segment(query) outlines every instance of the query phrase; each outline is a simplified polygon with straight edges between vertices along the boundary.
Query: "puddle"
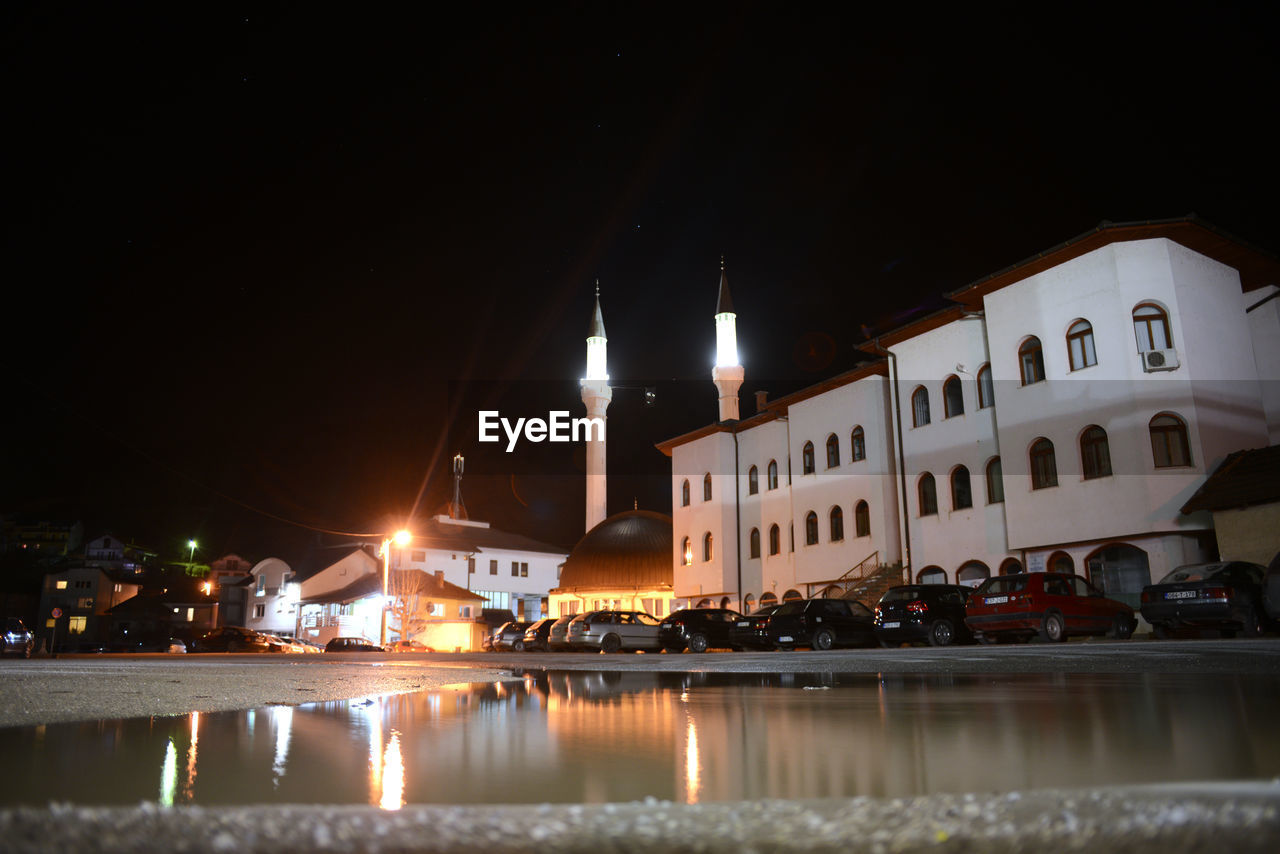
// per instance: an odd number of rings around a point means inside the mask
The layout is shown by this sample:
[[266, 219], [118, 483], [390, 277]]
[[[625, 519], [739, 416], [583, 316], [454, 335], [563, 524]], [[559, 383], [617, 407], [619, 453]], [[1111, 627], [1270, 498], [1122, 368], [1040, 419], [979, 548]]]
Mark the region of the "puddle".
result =
[[584, 803], [634, 801], [649, 797], [680, 802], [873, 796], [1270, 777], [1280, 774], [1280, 690], [1274, 677], [1163, 674], [801, 675], [552, 672], [525, 675], [522, 681], [461, 685], [415, 694], [220, 713], [0, 729], [0, 803], [268, 805], [289, 803], [368, 804], [392, 810], [406, 804]]

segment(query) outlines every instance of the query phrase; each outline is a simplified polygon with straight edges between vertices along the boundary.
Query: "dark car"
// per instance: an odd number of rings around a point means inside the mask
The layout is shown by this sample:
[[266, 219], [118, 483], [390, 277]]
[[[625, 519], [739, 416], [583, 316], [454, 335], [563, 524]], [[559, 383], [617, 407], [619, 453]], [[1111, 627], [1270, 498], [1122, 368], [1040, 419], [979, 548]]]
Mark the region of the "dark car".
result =
[[211, 630], [195, 642], [195, 652], [285, 652], [284, 644], [277, 639], [243, 627], [225, 626]]
[[501, 626], [493, 635], [493, 650], [498, 651], [512, 651], [521, 652], [525, 650], [524, 634], [532, 623], [528, 621], [509, 621]]
[[874, 610], [876, 636], [882, 646], [895, 647], [903, 643], [927, 642], [930, 646], [946, 646], [956, 643], [974, 643], [973, 634], [965, 624], [966, 602], [972, 588], [960, 585], [938, 584], [919, 585], [906, 585], [890, 588], [882, 597]]
[[554, 618], [546, 617], [535, 622], [526, 629], [524, 637], [524, 646], [526, 651], [549, 651], [549, 637], [551, 629], [556, 621]]
[[728, 639], [731, 647], [737, 649], [772, 650], [775, 644], [767, 636], [767, 623], [769, 616], [779, 608], [781, 604], [765, 605], [752, 613], [739, 618], [731, 627], [728, 634]]
[[384, 648], [367, 639], [360, 637], [336, 637], [327, 642], [325, 649], [325, 653], [334, 652], [386, 652]]
[[744, 616], [734, 610], [719, 608], [679, 609], [661, 622], [659, 630], [659, 643], [666, 652], [679, 652], [686, 649], [694, 653], [701, 653], [710, 648], [734, 648], [729, 639], [729, 629]]
[[1144, 587], [1141, 596], [1141, 614], [1152, 625], [1155, 637], [1167, 637], [1171, 631], [1186, 628], [1203, 628], [1218, 629], [1226, 636], [1233, 636], [1238, 632], [1246, 637], [1258, 637], [1267, 618], [1263, 603], [1263, 589], [1266, 571], [1261, 565], [1239, 561], [1230, 561], [1182, 566], [1165, 575], [1158, 583]]
[[791, 649], [797, 646], [808, 646], [815, 650], [828, 650], [838, 646], [866, 646], [876, 643], [873, 612], [860, 602], [852, 600], [820, 598], [785, 602], [767, 618], [765, 632], [776, 648]]
[[569, 614], [562, 616], [555, 620], [550, 629], [548, 635], [547, 647], [549, 651], [568, 651], [572, 648], [568, 645], [568, 625], [577, 615]]
[[1264, 581], [1264, 610], [1272, 620], [1280, 622], [1280, 553], [1277, 553], [1268, 566]]
[[1051, 642], [1065, 641], [1069, 635], [1106, 635], [1117, 639], [1129, 638], [1137, 624], [1133, 609], [1124, 603], [1107, 598], [1084, 578], [1073, 574], [1040, 572], [1000, 576], [988, 579], [967, 599], [965, 623], [980, 642], [1010, 639], [1028, 640], [1036, 636]]
[[25, 658], [29, 658], [34, 647], [34, 635], [25, 626], [21, 619], [13, 617], [7, 617], [4, 621], [3, 645], [0, 649], [4, 655], [17, 655]]

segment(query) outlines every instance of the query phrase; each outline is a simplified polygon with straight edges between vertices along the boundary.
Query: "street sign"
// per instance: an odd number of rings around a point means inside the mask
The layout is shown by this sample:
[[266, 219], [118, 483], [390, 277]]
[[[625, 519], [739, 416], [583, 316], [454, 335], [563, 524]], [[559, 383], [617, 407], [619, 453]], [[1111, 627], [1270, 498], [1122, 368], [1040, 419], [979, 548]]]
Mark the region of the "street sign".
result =
[[52, 609], [51, 614], [52, 618], [56, 619], [62, 617], [63, 613], [62, 609], [56, 607]]

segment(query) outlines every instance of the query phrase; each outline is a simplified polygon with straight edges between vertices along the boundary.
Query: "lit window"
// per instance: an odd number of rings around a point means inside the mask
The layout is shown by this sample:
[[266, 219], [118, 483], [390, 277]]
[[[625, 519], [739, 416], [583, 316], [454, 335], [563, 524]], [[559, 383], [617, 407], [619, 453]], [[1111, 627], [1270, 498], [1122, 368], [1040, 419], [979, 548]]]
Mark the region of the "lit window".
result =
[[935, 479], [931, 473], [926, 472], [920, 476], [918, 483], [918, 492], [919, 516], [937, 515], [937, 503]]
[[967, 509], [972, 507], [972, 496], [969, 470], [963, 465], [958, 467], [952, 472], [951, 479], [952, 504], [953, 510]]
[[865, 459], [865, 435], [862, 426], [856, 426], [853, 430], [851, 436], [851, 460], [857, 462]]
[[1046, 438], [1038, 438], [1031, 446], [1029, 452], [1032, 483], [1032, 489], [1040, 489], [1057, 486], [1056, 458], [1053, 443]]
[[839, 442], [836, 434], [831, 434], [826, 441], [826, 464], [827, 468], [832, 468], [840, 466]]
[[1092, 326], [1087, 320], [1081, 319], [1072, 324], [1068, 331], [1067, 340], [1071, 370], [1074, 371], [1097, 364]]
[[818, 520], [816, 512], [811, 511], [806, 515], [805, 530], [805, 537], [806, 545], [814, 545], [818, 543], [819, 534], [818, 531]]
[[1096, 425], [1091, 425], [1084, 430], [1080, 439], [1080, 449], [1082, 465], [1082, 471], [1084, 479], [1093, 479], [1112, 475], [1111, 464], [1109, 454], [1109, 444], [1107, 435], [1104, 429]]
[[927, 426], [930, 422], [930, 413], [928, 393], [924, 386], [919, 386], [914, 391], [911, 398], [912, 404], [913, 427]]
[[693, 561], [691, 542], [690, 538], [685, 537], [682, 542], [681, 552], [683, 565], [688, 566], [692, 565]]
[[68, 618], [68, 632], [71, 634], [84, 634], [87, 624], [87, 617], [83, 616], [72, 616]]
[[1191, 466], [1190, 449], [1186, 425], [1178, 416], [1166, 412], [1153, 417], [1149, 425], [1149, 429], [1155, 465], [1157, 468]]
[[964, 414], [962, 387], [959, 378], [955, 376], [951, 376], [943, 383], [944, 411], [945, 419]]
[[815, 470], [815, 461], [814, 446], [812, 442], [806, 442], [803, 447], [802, 452], [802, 474], [812, 474]]
[[1134, 308], [1133, 317], [1136, 341], [1139, 352], [1168, 349], [1172, 346], [1167, 313], [1159, 306], [1153, 303], [1143, 303]]
[[1032, 336], [1024, 341], [1018, 351], [1022, 383], [1025, 386], [1043, 381], [1045, 376], [1042, 347], [1039, 338]]
[[63, 590], [67, 588], [68, 584], [66, 580], [58, 580], [55, 584], [55, 588], [59, 590]]

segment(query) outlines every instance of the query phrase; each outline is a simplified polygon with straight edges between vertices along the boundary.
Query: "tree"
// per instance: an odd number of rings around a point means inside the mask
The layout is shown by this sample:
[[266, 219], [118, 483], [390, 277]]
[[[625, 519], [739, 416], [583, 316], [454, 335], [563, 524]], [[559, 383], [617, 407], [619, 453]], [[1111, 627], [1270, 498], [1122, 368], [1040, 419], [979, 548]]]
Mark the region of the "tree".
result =
[[432, 595], [439, 597], [439, 588], [433, 577], [420, 570], [394, 570], [389, 573], [387, 591], [388, 629], [397, 633], [401, 639], [408, 639], [419, 633], [426, 627], [430, 613]]

